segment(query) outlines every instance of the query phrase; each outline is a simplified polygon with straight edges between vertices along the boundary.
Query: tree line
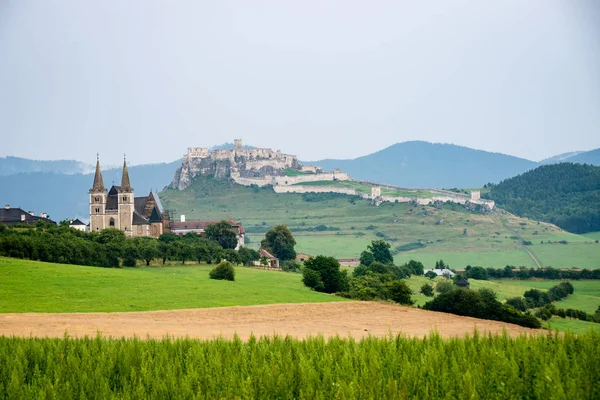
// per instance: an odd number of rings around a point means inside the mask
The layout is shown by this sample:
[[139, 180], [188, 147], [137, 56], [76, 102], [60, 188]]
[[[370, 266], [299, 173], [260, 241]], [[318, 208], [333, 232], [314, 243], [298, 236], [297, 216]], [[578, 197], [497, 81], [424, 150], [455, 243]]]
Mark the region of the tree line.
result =
[[234, 263], [242, 263], [248, 265], [260, 258], [254, 249], [243, 247], [238, 251], [233, 250], [237, 244], [236, 235], [225, 220], [217, 224], [209, 225], [204, 236], [191, 232], [181, 237], [171, 233], [165, 233], [157, 239], [142, 237], [127, 238], [122, 230], [106, 229], [99, 232], [84, 232], [72, 229], [62, 223], [58, 226], [39, 222], [35, 227], [21, 228], [10, 228], [0, 224], [0, 255], [4, 256], [57, 263], [106, 267], [136, 266], [138, 262], [148, 265], [154, 260], [160, 260], [163, 265], [168, 261], [186, 262], [193, 261], [211, 263], [225, 259]]

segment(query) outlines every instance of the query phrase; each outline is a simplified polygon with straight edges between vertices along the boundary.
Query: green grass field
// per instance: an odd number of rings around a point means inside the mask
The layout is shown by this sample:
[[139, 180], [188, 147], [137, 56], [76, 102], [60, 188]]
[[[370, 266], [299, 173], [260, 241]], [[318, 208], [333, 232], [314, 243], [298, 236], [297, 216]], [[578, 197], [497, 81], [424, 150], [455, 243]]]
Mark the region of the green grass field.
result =
[[578, 334], [585, 334], [591, 331], [600, 332], [600, 324], [577, 320], [572, 319], [552, 318], [545, 324], [548, 329], [552, 330], [556, 330], [562, 332], [570, 332]]
[[591, 240], [600, 240], [600, 232], [590, 232], [588, 233], [583, 234], [580, 236], [583, 236]]
[[0, 313], [33, 312], [107, 312], [160, 310], [287, 303], [344, 301], [341, 297], [309, 291], [302, 283], [300, 274], [236, 267], [236, 282], [211, 280], [207, 275], [212, 266], [197, 265], [170, 267], [113, 269], [46, 263], [5, 258], [0, 258]]
[[[396, 254], [396, 260], [400, 263], [413, 257], [432, 267], [436, 260], [443, 259], [456, 269], [477, 265], [488, 267], [503, 267], [507, 265], [534, 267], [536, 265], [521, 244], [522, 240], [531, 240], [534, 245], [529, 247], [544, 265], [562, 268], [577, 266], [589, 268], [600, 268], [600, 245], [583, 243], [586, 239], [579, 235], [571, 235], [552, 225], [500, 213], [474, 214], [457, 205], [445, 205], [439, 208], [431, 206], [417, 206], [406, 203], [384, 203], [377, 207], [371, 206], [369, 201], [343, 195], [325, 195], [322, 201], [305, 201], [301, 194], [276, 194], [269, 188], [252, 188], [206, 178], [198, 178], [186, 191], [166, 190], [161, 193], [162, 204], [175, 215], [185, 214], [188, 219], [235, 219], [241, 221], [246, 229], [251, 247], [257, 247], [265, 232], [272, 226], [282, 223], [288, 225], [297, 238], [297, 251], [313, 255], [323, 254], [346, 258], [357, 257], [370, 241], [378, 239], [388, 240], [393, 248], [418, 241], [426, 245], [420, 249]], [[566, 237], [571, 239], [569, 244], [538, 245], [540, 239], [559, 241]], [[322, 232], [309, 230], [320, 225], [335, 229]], [[363, 185], [355, 182], [335, 182], [340, 184]]]

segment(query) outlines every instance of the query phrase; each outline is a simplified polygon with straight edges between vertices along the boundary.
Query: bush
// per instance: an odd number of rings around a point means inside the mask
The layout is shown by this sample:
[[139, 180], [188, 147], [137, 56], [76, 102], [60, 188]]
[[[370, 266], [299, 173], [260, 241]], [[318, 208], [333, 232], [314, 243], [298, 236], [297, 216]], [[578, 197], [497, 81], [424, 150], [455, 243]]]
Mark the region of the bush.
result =
[[210, 271], [209, 275], [210, 279], [235, 281], [235, 271], [233, 265], [227, 261], [223, 261], [216, 266]]
[[489, 279], [488, 272], [485, 268], [478, 266], [474, 266], [476, 267], [467, 267], [465, 274], [466, 278], [480, 280], [487, 280]]
[[427, 283], [420, 287], [420, 293], [428, 297], [432, 297], [434, 296], [434, 292], [433, 287], [431, 284]]
[[528, 307], [526, 302], [524, 298], [518, 297], [513, 297], [515, 298], [510, 298], [506, 300], [506, 304], [507, 304], [522, 312], [526, 311]]
[[437, 276], [437, 274], [436, 273], [432, 271], [428, 271], [425, 275], [425, 277], [426, 277], [432, 280], [436, 278]]
[[303, 275], [302, 282], [303, 280], [304, 285], [316, 291], [320, 292], [324, 290], [324, 285], [320, 275], [317, 271], [311, 270], [313, 269], [304, 268], [302, 273]]
[[394, 280], [387, 283], [386, 286], [386, 293], [387, 299], [391, 300], [397, 303], [405, 305], [411, 305], [415, 302], [411, 298], [412, 291], [406, 284], [403, 280]]
[[443, 281], [438, 283], [435, 287], [435, 291], [441, 294], [446, 293], [455, 289], [454, 285], [450, 282], [445, 280]]
[[281, 266], [282, 271], [289, 272], [296, 272], [300, 271], [301, 265], [297, 262], [293, 260], [289, 260], [284, 262]]

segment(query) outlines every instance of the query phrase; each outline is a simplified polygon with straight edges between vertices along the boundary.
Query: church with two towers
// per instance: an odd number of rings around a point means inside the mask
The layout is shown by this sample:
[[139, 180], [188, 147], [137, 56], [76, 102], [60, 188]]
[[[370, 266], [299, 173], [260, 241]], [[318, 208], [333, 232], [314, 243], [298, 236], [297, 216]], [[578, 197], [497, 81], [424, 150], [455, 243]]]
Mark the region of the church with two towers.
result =
[[120, 186], [113, 185], [108, 191], [104, 186], [99, 160], [97, 160], [93, 186], [89, 191], [90, 207], [90, 232], [96, 232], [108, 228], [120, 229], [129, 237], [150, 237], [157, 238], [162, 234], [169, 231], [169, 219], [160, 202], [159, 196], [151, 191], [148, 196], [140, 197], [134, 197], [134, 190], [131, 186], [126, 160], [124, 162], [121, 182]]

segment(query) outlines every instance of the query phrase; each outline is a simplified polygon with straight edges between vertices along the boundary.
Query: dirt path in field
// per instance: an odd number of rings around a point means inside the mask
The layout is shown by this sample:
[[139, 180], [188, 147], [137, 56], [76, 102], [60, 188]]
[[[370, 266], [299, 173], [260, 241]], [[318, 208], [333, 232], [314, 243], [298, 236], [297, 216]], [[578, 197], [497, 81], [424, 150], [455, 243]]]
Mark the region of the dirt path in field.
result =
[[94, 336], [99, 332], [104, 336], [119, 337], [144, 337], [160, 338], [166, 336], [210, 339], [221, 335], [228, 338], [236, 333], [245, 340], [252, 333], [257, 336], [277, 334], [302, 338], [319, 334], [326, 336], [352, 336], [357, 339], [368, 335], [383, 336], [400, 333], [421, 337], [436, 329], [442, 337], [459, 336], [473, 332], [476, 327], [481, 332], [502, 333], [504, 328], [510, 336], [534, 331], [514, 325], [422, 310], [414, 308], [371, 302], [342, 302], [332, 303], [291, 304], [143, 312], [111, 313], [62, 313], [50, 314], [42, 313], [0, 314], [0, 335], [46, 337], [63, 337], [66, 331], [71, 337]]

